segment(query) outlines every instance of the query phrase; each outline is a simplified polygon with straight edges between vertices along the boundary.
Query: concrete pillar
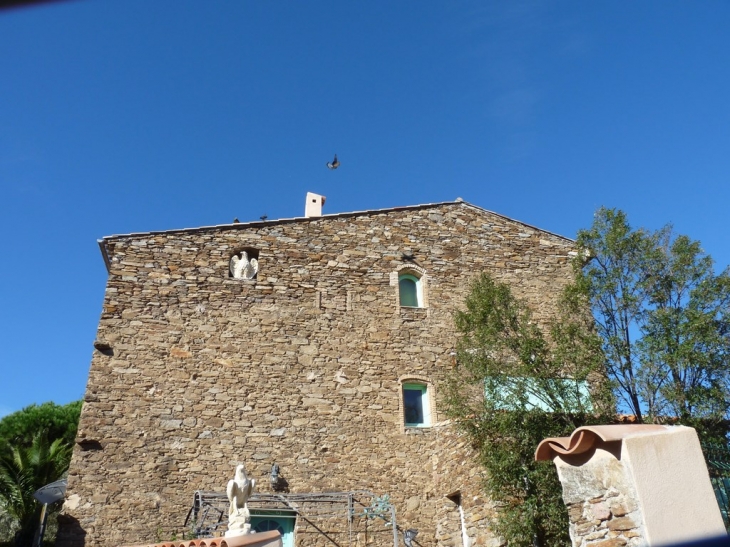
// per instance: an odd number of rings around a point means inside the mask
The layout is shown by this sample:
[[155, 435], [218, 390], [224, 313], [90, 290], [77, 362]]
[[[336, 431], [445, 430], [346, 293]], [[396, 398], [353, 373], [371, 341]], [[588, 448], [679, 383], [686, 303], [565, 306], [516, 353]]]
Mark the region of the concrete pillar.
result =
[[610, 425], [578, 428], [570, 437], [546, 439], [537, 447], [536, 456], [537, 461], [552, 459], [557, 468], [570, 518], [570, 534], [574, 547], [616, 547], [645, 545], [660, 546], [727, 536], [695, 430], [681, 426], [641, 425]]

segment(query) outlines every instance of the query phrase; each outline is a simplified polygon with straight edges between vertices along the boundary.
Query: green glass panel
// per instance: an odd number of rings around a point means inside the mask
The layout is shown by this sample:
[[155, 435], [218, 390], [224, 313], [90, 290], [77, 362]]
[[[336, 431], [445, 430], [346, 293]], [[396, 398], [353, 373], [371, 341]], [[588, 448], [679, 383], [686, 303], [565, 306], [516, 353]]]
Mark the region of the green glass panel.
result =
[[547, 412], [554, 411], [550, 401], [554, 398], [571, 408], [577, 409], [583, 407], [587, 409], [591, 408], [590, 390], [587, 382], [563, 378], [542, 379], [538, 380], [533, 378], [501, 376], [503, 377], [485, 377], [485, 392], [489, 399], [500, 402], [499, 408], [506, 410], [514, 410], [520, 408], [522, 404], [526, 410], [541, 410]]
[[278, 530], [282, 535], [282, 547], [294, 547], [294, 528], [295, 514], [292, 514], [287, 517], [269, 515], [251, 516], [251, 523], [252, 531], [258, 532], [262, 532], [274, 530]]
[[408, 387], [404, 386], [403, 391], [404, 417], [406, 425], [420, 425], [424, 424], [424, 409], [423, 398], [425, 394], [425, 388], [420, 386]]
[[400, 306], [418, 307], [417, 285], [415, 281], [409, 278], [402, 278], [399, 280]]

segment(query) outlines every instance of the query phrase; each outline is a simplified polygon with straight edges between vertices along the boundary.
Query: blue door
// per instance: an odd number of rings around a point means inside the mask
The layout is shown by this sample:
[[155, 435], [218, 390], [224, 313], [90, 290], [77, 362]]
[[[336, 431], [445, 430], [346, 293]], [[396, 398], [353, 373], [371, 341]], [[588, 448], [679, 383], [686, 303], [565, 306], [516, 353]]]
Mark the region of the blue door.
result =
[[251, 519], [251, 525], [252, 531], [259, 532], [264, 532], [274, 530], [278, 530], [281, 534], [283, 547], [294, 547], [294, 533], [295, 513], [287, 514], [278, 511], [276, 514], [266, 514], [260, 513], [252, 514]]

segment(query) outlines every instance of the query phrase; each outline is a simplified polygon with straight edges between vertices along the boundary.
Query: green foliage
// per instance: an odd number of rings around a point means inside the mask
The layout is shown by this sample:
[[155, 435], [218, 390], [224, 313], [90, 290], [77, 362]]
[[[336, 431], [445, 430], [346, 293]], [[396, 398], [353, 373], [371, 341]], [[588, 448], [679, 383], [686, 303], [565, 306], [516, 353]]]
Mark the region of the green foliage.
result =
[[642, 421], [654, 422], [666, 417], [677, 418], [681, 423], [694, 426], [706, 432], [723, 424], [728, 412], [730, 369], [730, 273], [726, 270], [716, 275], [713, 270], [713, 259], [701, 249], [700, 243], [682, 235], [676, 236], [669, 225], [655, 232], [631, 228], [625, 214], [618, 210], [601, 208], [596, 214], [592, 228], [579, 232], [578, 243], [589, 262], [576, 265], [577, 280], [574, 291], [589, 300], [607, 359], [607, 371], [623, 407]]
[[30, 446], [6, 446], [0, 455], [0, 508], [13, 519], [18, 530], [16, 537], [16, 545], [30, 545], [39, 519], [40, 505], [32, 495], [35, 491], [45, 485], [61, 478], [68, 468], [71, 456], [71, 446], [60, 437], [50, 442], [44, 431], [33, 436]]
[[448, 413], [468, 436], [475, 447], [486, 470], [485, 484], [489, 497], [498, 505], [499, 517], [492, 527], [512, 546], [532, 546], [536, 539], [543, 546], [569, 544], [567, 512], [561, 498], [561, 488], [553, 464], [534, 462], [534, 452], [538, 443], [546, 437], [569, 435], [576, 427], [601, 421], [601, 414], [610, 415], [614, 409], [610, 387], [604, 375], [601, 342], [592, 329], [585, 302], [577, 291], [568, 292], [558, 305], [558, 317], [542, 326], [534, 319], [528, 305], [513, 296], [508, 286], [484, 274], [474, 281], [465, 303], [466, 309], [456, 314], [456, 326], [460, 336], [457, 348], [457, 367], [446, 382], [445, 393]]
[[82, 404], [81, 400], [64, 405], [58, 405], [52, 402], [47, 402], [40, 405], [31, 405], [19, 411], [4, 417], [0, 421], [0, 444], [7, 443], [14, 446], [21, 445], [27, 447], [31, 445], [36, 434], [40, 431], [46, 431], [49, 439], [62, 438], [67, 444], [72, 445], [75, 438]]
[[[16, 545], [29, 545], [38, 522], [40, 505], [32, 496], [37, 489], [61, 478], [68, 469], [73, 444], [76, 434], [82, 402], [78, 401], [65, 405], [57, 405], [51, 402], [38, 405], [31, 405], [0, 420], [0, 538], [10, 538], [17, 532]], [[52, 519], [49, 523], [49, 532], [55, 527]]]

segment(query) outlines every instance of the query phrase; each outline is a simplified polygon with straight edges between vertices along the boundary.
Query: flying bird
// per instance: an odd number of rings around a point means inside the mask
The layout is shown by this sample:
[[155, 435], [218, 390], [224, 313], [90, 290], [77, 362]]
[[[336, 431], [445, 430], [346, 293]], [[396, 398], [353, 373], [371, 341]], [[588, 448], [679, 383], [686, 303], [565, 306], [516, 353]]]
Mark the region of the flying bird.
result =
[[338, 168], [340, 164], [336, 154], [334, 155], [334, 159], [333, 161], [326, 164], [328, 168], [333, 170]]

